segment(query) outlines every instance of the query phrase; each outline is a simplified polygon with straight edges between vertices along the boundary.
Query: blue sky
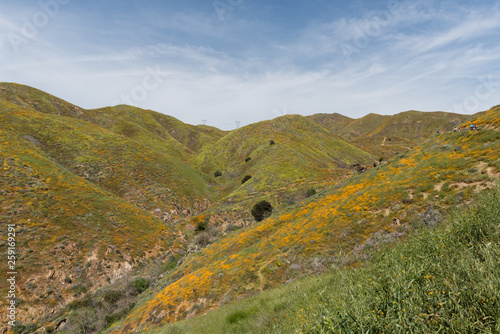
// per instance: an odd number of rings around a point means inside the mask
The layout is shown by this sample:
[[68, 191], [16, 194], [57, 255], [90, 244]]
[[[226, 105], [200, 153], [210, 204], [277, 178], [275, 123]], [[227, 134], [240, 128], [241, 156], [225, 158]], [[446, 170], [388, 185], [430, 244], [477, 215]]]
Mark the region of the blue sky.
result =
[[411, 109], [426, 111], [439, 110], [472, 114], [500, 103], [500, 4], [496, 1], [364, 1], [335, 1], [187, 0], [181, 1], [75, 0], [0, 2], [0, 81], [13, 82], [34, 86], [85, 108], [95, 108], [119, 104], [130, 104], [171, 115], [191, 124], [205, 124], [227, 129], [287, 114], [339, 113], [355, 118], [371, 113], [392, 114]]

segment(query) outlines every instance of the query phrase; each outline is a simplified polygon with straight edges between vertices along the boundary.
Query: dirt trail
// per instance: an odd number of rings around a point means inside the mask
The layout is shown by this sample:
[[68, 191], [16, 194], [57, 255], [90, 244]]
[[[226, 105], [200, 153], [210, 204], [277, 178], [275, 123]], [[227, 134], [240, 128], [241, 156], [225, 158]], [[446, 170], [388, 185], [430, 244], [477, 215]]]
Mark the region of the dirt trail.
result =
[[388, 137], [384, 137], [384, 139], [381, 145], [382, 146], [386, 145], [385, 144], [386, 138]]
[[446, 181], [443, 181], [435, 185], [435, 190], [440, 191], [441, 191], [442, 188], [445, 182]]

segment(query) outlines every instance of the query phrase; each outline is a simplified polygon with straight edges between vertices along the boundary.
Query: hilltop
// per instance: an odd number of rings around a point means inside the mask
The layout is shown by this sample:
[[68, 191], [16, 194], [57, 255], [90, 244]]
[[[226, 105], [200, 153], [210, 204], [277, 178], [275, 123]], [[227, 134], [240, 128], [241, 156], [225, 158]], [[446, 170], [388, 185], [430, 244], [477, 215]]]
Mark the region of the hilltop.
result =
[[[434, 227], [451, 208], [471, 202], [475, 194], [494, 187], [495, 180], [500, 176], [500, 110], [498, 106], [477, 115], [459, 115], [439, 112], [427, 113], [412, 111], [390, 116], [371, 114], [357, 120], [337, 114], [307, 116], [289, 115], [253, 124], [231, 131], [222, 131], [212, 127], [190, 125], [157, 112], [124, 105], [87, 110], [33, 88], [16, 84], [0, 83], [0, 139], [2, 218], [18, 225], [19, 263], [19, 297], [23, 300], [18, 319], [30, 328], [42, 326], [57, 329], [59, 333], [94, 332], [109, 327], [108, 332], [130, 333], [193, 317], [306, 277], [327, 273], [331, 267], [348, 268], [363, 266], [380, 246], [409, 238], [415, 229]], [[258, 223], [251, 214], [252, 206], [263, 199], [272, 205], [272, 215]], [[455, 127], [465, 127], [473, 123], [479, 126], [479, 131], [450, 132]], [[0, 270], [7, 273], [4, 260]]]

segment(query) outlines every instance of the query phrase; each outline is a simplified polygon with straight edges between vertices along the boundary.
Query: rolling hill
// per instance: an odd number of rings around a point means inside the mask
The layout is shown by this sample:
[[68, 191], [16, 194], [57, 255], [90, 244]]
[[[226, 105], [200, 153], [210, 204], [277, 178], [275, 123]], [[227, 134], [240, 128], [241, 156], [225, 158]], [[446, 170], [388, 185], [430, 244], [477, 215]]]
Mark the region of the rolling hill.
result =
[[[18, 242], [21, 246], [19, 256], [23, 274], [19, 282], [21, 289], [19, 295], [28, 307], [25, 317], [36, 318], [50, 310], [54, 311], [73, 299], [75, 286], [92, 291], [117, 279], [132, 267], [159, 254], [172, 254], [183, 248], [182, 228], [175, 224], [180, 219], [202, 211], [219, 196], [208, 177], [186, 164], [179, 155], [182, 150], [170, 149], [166, 144], [157, 150], [147, 134], [145, 142], [120, 135], [81, 119], [86, 117], [63, 116], [74, 110], [73, 106], [43, 94], [38, 104], [33, 97], [29, 99], [35, 106], [23, 102], [23, 94], [3, 100], [0, 115], [0, 157], [3, 170], [0, 179], [2, 191], [2, 218], [19, 226]], [[88, 112], [79, 109], [83, 116]]]
[[223, 239], [194, 254], [170, 275], [163, 279], [123, 322], [110, 328], [110, 333], [127, 333], [188, 318], [267, 289], [274, 288], [300, 277], [322, 273], [332, 266], [358, 266], [371, 252], [382, 244], [395, 241], [405, 237], [417, 226], [432, 226], [438, 223], [443, 215], [451, 209], [469, 202], [474, 193], [493, 187], [500, 174], [500, 135], [497, 124], [500, 113], [498, 108], [494, 108], [473, 122], [482, 120], [483, 129], [479, 131], [464, 131], [435, 135], [429, 140], [390, 161], [364, 173], [347, 179], [329, 188], [298, 205], [244, 229], [233, 232]]
[[[288, 115], [230, 131], [186, 124], [172, 117], [152, 111], [123, 105], [90, 110], [84, 109], [33, 88], [16, 84], [0, 83], [0, 179], [3, 221], [17, 225], [18, 265], [19, 327], [27, 332], [53, 330], [59, 333], [92, 333], [106, 329], [106, 333], [129, 333], [161, 329], [165, 324], [195, 317], [228, 304], [239, 306], [240, 300], [266, 292], [303, 278], [329, 272], [330, 268], [362, 268], [375, 251], [384, 245], [411, 238], [415, 230], [433, 228], [451, 208], [470, 203], [476, 193], [492, 188], [500, 175], [500, 110], [499, 106], [473, 116], [438, 113], [405, 112], [394, 116], [369, 115], [357, 120], [337, 114], [312, 116]], [[257, 223], [250, 212], [253, 205], [263, 199], [272, 204], [272, 216]], [[479, 131], [448, 131], [457, 126], [466, 127], [473, 123], [479, 126]], [[2, 261], [0, 279], [5, 280], [6, 261]], [[387, 160], [374, 167], [381, 155]]]

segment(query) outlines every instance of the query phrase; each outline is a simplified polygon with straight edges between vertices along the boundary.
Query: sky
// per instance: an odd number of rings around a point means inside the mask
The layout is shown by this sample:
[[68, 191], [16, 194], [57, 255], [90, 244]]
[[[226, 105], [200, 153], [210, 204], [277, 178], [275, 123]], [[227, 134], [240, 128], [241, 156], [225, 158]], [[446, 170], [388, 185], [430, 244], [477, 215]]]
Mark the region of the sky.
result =
[[338, 1], [334, 0], [276, 0], [145, 0], [141, 1], [121, 0], [26, 0], [0, 2], [0, 81], [30, 85], [87, 109], [123, 104], [128, 104], [170, 115], [190, 124], [206, 124], [227, 130], [287, 114], [339, 113], [356, 119], [370, 113], [389, 115], [408, 110], [443, 111], [472, 114], [500, 104], [500, 5], [499, 1], [367, 0]]

